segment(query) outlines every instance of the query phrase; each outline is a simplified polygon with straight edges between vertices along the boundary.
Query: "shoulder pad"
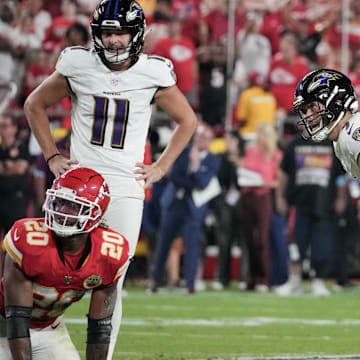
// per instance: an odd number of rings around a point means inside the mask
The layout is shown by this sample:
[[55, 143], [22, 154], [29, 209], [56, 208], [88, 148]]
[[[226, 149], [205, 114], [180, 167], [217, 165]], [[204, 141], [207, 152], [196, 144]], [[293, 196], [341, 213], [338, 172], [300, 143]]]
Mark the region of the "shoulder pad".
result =
[[43, 247], [48, 245], [49, 241], [49, 230], [45, 226], [43, 219], [28, 219], [23, 219], [16, 222], [6, 235], [4, 239], [4, 247], [6, 251], [15, 262], [16, 262], [22, 267], [22, 263], [24, 254], [28, 253], [32, 247], [39, 246]]
[[118, 233], [112, 230], [108, 229], [101, 228], [97, 228], [94, 232], [93, 239], [99, 244], [100, 248], [100, 252], [102, 256], [106, 257], [108, 265], [110, 266], [109, 273], [113, 274], [113, 281], [117, 280], [125, 271], [129, 264], [129, 246], [128, 242], [125, 237]]

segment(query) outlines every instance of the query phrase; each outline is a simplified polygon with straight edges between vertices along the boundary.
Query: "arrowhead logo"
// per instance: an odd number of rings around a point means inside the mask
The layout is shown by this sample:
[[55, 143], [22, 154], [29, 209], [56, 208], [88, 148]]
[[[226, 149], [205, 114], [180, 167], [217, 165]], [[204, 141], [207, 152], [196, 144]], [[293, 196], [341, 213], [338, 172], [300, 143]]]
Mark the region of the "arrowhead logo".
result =
[[18, 229], [16, 229], [14, 235], [14, 241], [18, 241], [20, 238], [20, 236], [18, 234]]

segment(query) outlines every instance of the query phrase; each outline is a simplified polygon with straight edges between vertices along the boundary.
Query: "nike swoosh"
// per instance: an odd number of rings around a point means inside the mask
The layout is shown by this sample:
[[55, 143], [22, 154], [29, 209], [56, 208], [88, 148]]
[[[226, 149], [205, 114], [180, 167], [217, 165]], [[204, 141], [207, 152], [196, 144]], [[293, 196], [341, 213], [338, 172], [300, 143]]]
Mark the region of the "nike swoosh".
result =
[[352, 123], [348, 131], [347, 132], [348, 135], [350, 135], [353, 125]]
[[57, 325], [51, 325], [51, 328], [54, 330], [61, 324], [59, 323], [55, 324]]
[[20, 235], [19, 237], [17, 233], [18, 231], [18, 229], [16, 229], [14, 235], [14, 241], [18, 241], [20, 239]]

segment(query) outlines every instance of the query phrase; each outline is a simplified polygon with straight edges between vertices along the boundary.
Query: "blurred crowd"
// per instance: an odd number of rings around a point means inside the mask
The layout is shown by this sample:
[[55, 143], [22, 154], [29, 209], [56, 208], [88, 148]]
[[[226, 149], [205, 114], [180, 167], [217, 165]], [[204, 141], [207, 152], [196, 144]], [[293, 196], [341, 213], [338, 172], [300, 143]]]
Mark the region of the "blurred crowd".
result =
[[[228, 44], [230, 40], [228, 15], [230, 2], [226, 0], [138, 0], [145, 12], [147, 24], [144, 51], [172, 59], [177, 77], [177, 84], [195, 110], [202, 124], [200, 138], [191, 145], [198, 150], [189, 151], [189, 160], [192, 166], [201, 166], [204, 152], [215, 154], [222, 162], [216, 169], [217, 184], [210, 182], [206, 187], [210, 195], [198, 194], [200, 213], [196, 224], [192, 220], [177, 227], [168, 257], [160, 256], [156, 243], [165, 239], [168, 226], [160, 212], [170, 204], [166, 202], [169, 186], [178, 186], [176, 175], [156, 184], [148, 194], [144, 212], [142, 235], [138, 248], [138, 256], [146, 254], [146, 269], [133, 269], [134, 276], [149, 277], [156, 275], [158, 283], [173, 288], [180, 286], [182, 278], [189, 272], [196, 273], [196, 291], [205, 287], [203, 279], [212, 278], [211, 286], [217, 291], [229, 286], [231, 280], [237, 280], [239, 289], [267, 292], [273, 287], [280, 296], [302, 293], [301, 280], [306, 275], [312, 279], [312, 293], [323, 296], [331, 294], [323, 281], [331, 275], [337, 288], [351, 286], [349, 274], [360, 266], [351, 256], [356, 254], [357, 244], [359, 185], [345, 174], [335, 158], [330, 144], [305, 144], [296, 136], [295, 125], [296, 119], [291, 111], [295, 88], [299, 80], [312, 69], [323, 67], [341, 70], [345, 65], [356, 92], [360, 97], [360, 1], [350, 0], [350, 9], [348, 43], [350, 56], [344, 58], [342, 50], [343, 32], [341, 0], [234, 0], [235, 23], [233, 31], [234, 47], [229, 51]], [[53, 180], [39, 147], [32, 135], [23, 112], [23, 104], [27, 96], [53, 72], [60, 52], [67, 46], [93, 46], [88, 24], [98, 0], [1, 0], [0, 5], [0, 187], [0, 225], [2, 234], [20, 217], [41, 215], [45, 192]], [[148, 163], [155, 159], [166, 145], [174, 124], [160, 110], [154, 111], [146, 155]], [[68, 154], [71, 128], [69, 99], [64, 99], [60, 104], [48, 110], [54, 136], [63, 154]], [[195, 255], [190, 253], [192, 235], [198, 232], [201, 240]], [[180, 218], [194, 220], [195, 215], [182, 208]], [[216, 266], [211, 266], [211, 248], [216, 254]], [[175, 193], [177, 200], [185, 199], [179, 188]], [[238, 259], [234, 269], [234, 257]]]

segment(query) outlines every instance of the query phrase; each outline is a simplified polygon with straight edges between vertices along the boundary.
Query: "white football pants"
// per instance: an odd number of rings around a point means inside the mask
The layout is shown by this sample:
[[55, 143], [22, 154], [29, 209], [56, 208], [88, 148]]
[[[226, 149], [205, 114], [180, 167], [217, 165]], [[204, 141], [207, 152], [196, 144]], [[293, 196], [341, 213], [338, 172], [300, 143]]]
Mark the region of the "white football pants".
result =
[[[75, 347], [72, 342], [67, 330], [60, 317], [54, 324], [42, 329], [30, 329], [30, 333], [32, 352], [32, 360], [80, 360], [80, 357]], [[11, 360], [12, 358], [9, 347], [7, 337], [0, 337], [0, 360]], [[0, 322], [6, 321], [0, 314]]]
[[[143, 199], [132, 197], [118, 197], [112, 195], [110, 204], [105, 216], [106, 222], [112, 230], [116, 231], [123, 235], [129, 242], [130, 249], [129, 254], [131, 258], [134, 255], [139, 235], [143, 210]], [[112, 320], [112, 328], [110, 344], [107, 360], [111, 360], [114, 350], [120, 326], [122, 315], [122, 290], [124, 279], [126, 275], [126, 271], [117, 283], [117, 298]]]

